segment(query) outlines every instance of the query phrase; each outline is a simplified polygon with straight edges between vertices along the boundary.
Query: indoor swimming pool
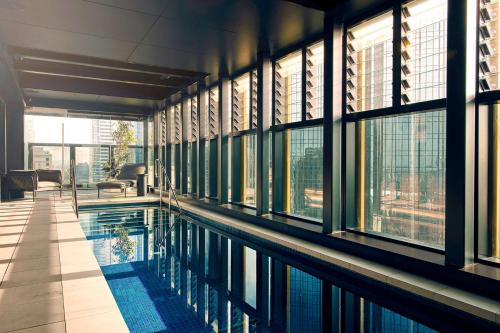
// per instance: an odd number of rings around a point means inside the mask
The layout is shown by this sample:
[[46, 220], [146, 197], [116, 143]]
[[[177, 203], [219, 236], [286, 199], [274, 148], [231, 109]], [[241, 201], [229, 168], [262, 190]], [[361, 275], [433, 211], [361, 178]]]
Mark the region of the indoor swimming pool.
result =
[[173, 217], [153, 206], [128, 207], [82, 208], [79, 219], [87, 238], [93, 242], [93, 250], [119, 308], [131, 332], [381, 332], [426, 332], [467, 330], [467, 324], [451, 319], [448, 313], [427, 309], [419, 302], [393, 292], [381, 290], [369, 281], [351, 279], [324, 269], [325, 276], [317, 276], [318, 269], [309, 268], [307, 261], [293, 260], [291, 255], [269, 251], [260, 244], [252, 244], [217, 230], [202, 220], [183, 219], [174, 225], [172, 232], [167, 234], [168, 225], [173, 223]]

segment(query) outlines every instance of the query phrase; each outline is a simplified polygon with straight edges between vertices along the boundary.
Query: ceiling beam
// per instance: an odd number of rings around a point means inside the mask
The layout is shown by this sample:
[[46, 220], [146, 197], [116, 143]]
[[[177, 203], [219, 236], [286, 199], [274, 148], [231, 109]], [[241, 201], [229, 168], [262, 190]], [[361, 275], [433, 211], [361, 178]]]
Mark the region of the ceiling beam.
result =
[[11, 46], [8, 46], [8, 53], [13, 56], [36, 59], [41, 59], [85, 65], [99, 67], [103, 67], [119, 69], [131, 71], [158, 74], [163, 74], [171, 76], [180, 77], [194, 78], [198, 80], [207, 76], [207, 73], [163, 67], [140, 64], [119, 61], [107, 59], [85, 56], [61, 53], [49, 51]]
[[298, 4], [302, 6], [319, 10], [323, 11], [327, 11], [327, 10], [332, 8], [340, 3], [345, 1], [339, 0], [335, 1], [329, 0], [331, 1], [325, 0], [284, 0], [286, 1]]
[[84, 112], [87, 111], [111, 114], [144, 115], [149, 115], [156, 109], [149, 107], [136, 105], [132, 106], [119, 104], [103, 103], [96, 101], [83, 101], [65, 100], [41, 97], [30, 97], [28, 104], [29, 107], [36, 107], [49, 108], [73, 110]]
[[171, 88], [177, 88], [179, 84], [188, 85], [194, 83], [196, 79], [186, 78], [169, 77], [168, 75], [129, 71], [118, 69], [93, 67], [84, 65], [29, 58], [16, 57], [14, 60], [14, 68], [18, 71], [31, 73], [48, 74], [71, 77], [95, 79], [109, 81], [124, 82]]
[[39, 74], [24, 72], [19, 72], [20, 85], [24, 88], [38, 89], [68, 92], [111, 96], [155, 100], [160, 100], [176, 92], [178, 89], [153, 86], [148, 86], [132, 83], [106, 81], [83, 78], [68, 77], [45, 74]]

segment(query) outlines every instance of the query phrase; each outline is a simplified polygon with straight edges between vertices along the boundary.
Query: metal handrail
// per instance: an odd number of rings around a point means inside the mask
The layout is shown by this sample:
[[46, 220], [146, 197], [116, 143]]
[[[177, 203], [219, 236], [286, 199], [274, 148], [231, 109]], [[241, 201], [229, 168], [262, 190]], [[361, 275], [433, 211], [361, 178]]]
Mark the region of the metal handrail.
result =
[[163, 219], [161, 215], [163, 210], [161, 209], [163, 193], [163, 187], [164, 179], [166, 180], [166, 184], [168, 187], [169, 205], [168, 203], [169, 215], [171, 212], [171, 201], [173, 196], [177, 206], [179, 213], [174, 217], [174, 221], [167, 231], [163, 236], [161, 240], [157, 241], [159, 246], [165, 246], [165, 242], [167, 237], [173, 229], [180, 219], [179, 218], [184, 212], [177, 198], [175, 190], [172, 185], [166, 169], [162, 163], [160, 159], [156, 159], [155, 164], [155, 175], [158, 176], [158, 171], [160, 171], [159, 183], [160, 199], [160, 228], [163, 227], [162, 223]]
[[159, 178], [160, 201], [160, 205], [161, 207], [162, 200], [163, 182], [163, 178], [165, 178], [166, 179], [169, 191], [169, 210], [170, 208], [170, 200], [171, 202], [170, 194], [174, 195], [173, 196], [179, 211], [179, 215], [183, 215], [183, 211], [181, 206], [177, 198], [175, 190], [172, 185], [166, 169], [163, 165], [161, 161], [162, 160], [156, 159], [157, 170], [161, 170], [161, 175]]
[[77, 192], [76, 180], [75, 165], [75, 160], [73, 159], [71, 160], [70, 161], [70, 179], [72, 195], [72, 202], [73, 208], [77, 217], [79, 217], [78, 205]]

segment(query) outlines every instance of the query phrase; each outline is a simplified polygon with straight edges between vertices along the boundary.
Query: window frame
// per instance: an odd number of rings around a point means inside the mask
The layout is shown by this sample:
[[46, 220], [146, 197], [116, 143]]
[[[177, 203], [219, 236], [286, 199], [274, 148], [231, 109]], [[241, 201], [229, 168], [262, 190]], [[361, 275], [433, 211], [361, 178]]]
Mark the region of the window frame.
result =
[[[438, 99], [407, 104], [403, 104], [401, 98], [401, 87], [402, 75], [401, 71], [402, 7], [411, 0], [391, 4], [360, 16], [355, 17], [344, 22], [342, 34], [342, 102], [341, 167], [341, 194], [344, 212], [340, 229], [344, 231], [399, 244], [443, 254], [445, 253], [445, 248], [438, 248], [396, 238], [389, 235], [375, 234], [370, 232], [355, 230], [347, 225], [354, 221], [358, 213], [356, 199], [358, 195], [356, 187], [357, 180], [356, 173], [347, 169], [352, 168], [358, 169], [353, 161], [357, 153], [355, 147], [349, 147], [356, 138], [356, 124], [361, 121], [393, 116], [406, 115], [441, 110], [445, 111], [447, 107], [447, 97]], [[393, 59], [392, 84], [392, 106], [370, 110], [351, 112], [347, 112], [347, 56], [348, 32], [350, 28], [389, 12], [392, 11], [393, 27], [393, 46], [392, 55]], [[444, 234], [446, 234], [446, 225], [444, 225]]]
[[[275, 54], [271, 58], [271, 118], [270, 130], [271, 138], [271, 152], [272, 164], [271, 168], [273, 177], [272, 186], [272, 201], [270, 207], [270, 213], [287, 218], [292, 218], [297, 220], [315, 225], [322, 226], [324, 221], [324, 212], [323, 218], [319, 219], [309, 218], [305, 216], [296, 215], [277, 208], [278, 205], [282, 206], [284, 198], [277, 195], [283, 191], [277, 191], [277, 187], [282, 187], [283, 184], [278, 184], [275, 177], [278, 164], [283, 164], [276, 159], [276, 135], [289, 130], [316, 127], [322, 127], [324, 131], [324, 110], [322, 118], [307, 119], [307, 82], [306, 78], [307, 62], [307, 52], [308, 48], [319, 43], [324, 43], [324, 36], [321, 34], [292, 47], [281, 51]], [[275, 87], [276, 77], [276, 63], [289, 55], [301, 51], [301, 73], [302, 77], [301, 92], [301, 120], [282, 124], [276, 124], [276, 112], [275, 97], [276, 91]], [[324, 208], [324, 193], [323, 195], [323, 210]], [[324, 84], [324, 75], [323, 77], [323, 86]]]
[[[257, 128], [253, 124], [252, 120], [253, 114], [253, 84], [254, 76], [257, 75], [255, 66], [250, 66], [235, 73], [230, 78], [230, 98], [231, 102], [230, 107], [230, 118], [231, 128], [229, 132], [229, 137], [231, 141], [231, 149], [229, 153], [232, 154], [238, 148], [234, 146], [234, 138], [242, 140], [242, 139], [253, 135], [257, 135]], [[249, 111], [248, 109], [249, 128], [242, 130], [235, 130], [234, 127], [234, 82], [245, 75], [248, 75], [249, 81], [248, 85], [249, 97]], [[229, 203], [246, 208], [256, 210], [256, 206], [247, 204], [244, 200], [244, 198], [238, 195], [239, 200], [233, 200], [235, 189], [240, 189], [246, 185], [243, 182], [244, 177], [239, 177], [238, 181], [239, 183], [236, 188], [233, 183], [231, 186], [231, 196], [229, 199]], [[234, 170], [231, 170], [231, 183], [236, 182], [236, 174], [242, 175], [239, 172], [235, 174], [235, 164], [231, 162], [230, 167]], [[243, 155], [240, 146], [239, 150], [240, 162], [236, 165], [240, 166], [243, 161]]]

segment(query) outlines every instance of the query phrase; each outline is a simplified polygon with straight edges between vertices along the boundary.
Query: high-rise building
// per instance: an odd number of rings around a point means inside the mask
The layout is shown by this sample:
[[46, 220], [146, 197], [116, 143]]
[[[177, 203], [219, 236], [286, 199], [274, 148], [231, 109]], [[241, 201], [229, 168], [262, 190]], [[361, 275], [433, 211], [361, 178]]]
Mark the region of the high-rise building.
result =
[[33, 157], [32, 168], [35, 169], [49, 169], [52, 167], [53, 157], [50, 151], [44, 150], [43, 147], [33, 147]]

